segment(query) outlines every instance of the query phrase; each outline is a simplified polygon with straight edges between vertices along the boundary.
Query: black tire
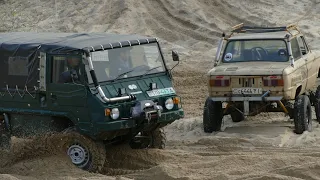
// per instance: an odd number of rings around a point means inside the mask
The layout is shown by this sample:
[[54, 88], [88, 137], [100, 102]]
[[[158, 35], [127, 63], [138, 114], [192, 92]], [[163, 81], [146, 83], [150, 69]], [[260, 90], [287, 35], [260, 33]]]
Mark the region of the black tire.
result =
[[244, 115], [237, 110], [235, 108], [230, 114], [233, 122], [240, 122], [244, 120]]
[[223, 115], [222, 104], [221, 102], [217, 102], [213, 101], [209, 98], [207, 98], [204, 106], [203, 115], [203, 124], [204, 132], [208, 133], [212, 133], [214, 131], [220, 131], [221, 129]]
[[319, 85], [316, 90], [315, 94], [314, 95], [314, 103], [313, 101], [316, 117], [317, 120], [320, 124], [320, 85]]
[[294, 115], [295, 133], [297, 134], [301, 134], [305, 131], [311, 131], [312, 129], [312, 117], [311, 104], [309, 99], [308, 96], [304, 95], [299, 95], [296, 99], [294, 105]]
[[102, 142], [98, 141], [96, 141], [77, 132], [68, 130], [64, 132], [64, 137], [62, 146], [64, 153], [65, 151], [70, 158], [72, 163], [79, 168], [86, 170], [90, 172], [98, 172], [101, 170], [105, 163], [106, 157], [106, 151], [105, 146]]
[[160, 149], [164, 149], [166, 144], [166, 136], [162, 128], [156, 128], [154, 131], [150, 132], [142, 132], [141, 135], [146, 137], [146, 139], [139, 141], [137, 141], [133, 140], [129, 142], [130, 147], [133, 149], [140, 149], [151, 148]]
[[9, 150], [11, 146], [11, 135], [7, 127], [6, 126], [5, 122], [4, 120], [0, 120], [1, 121], [0, 124], [0, 149], [7, 150]]
[[9, 150], [11, 146], [11, 135], [8, 133], [2, 133], [0, 137], [0, 149], [5, 150]]
[[157, 128], [151, 133], [152, 139], [151, 137], [151, 142], [149, 148], [164, 149], [166, 144], [166, 136], [163, 129], [161, 128]]

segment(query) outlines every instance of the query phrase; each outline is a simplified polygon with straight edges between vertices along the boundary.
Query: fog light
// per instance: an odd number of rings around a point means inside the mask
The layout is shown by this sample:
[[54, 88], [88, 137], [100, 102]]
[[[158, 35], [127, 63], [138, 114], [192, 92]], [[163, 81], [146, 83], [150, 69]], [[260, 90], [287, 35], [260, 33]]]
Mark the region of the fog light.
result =
[[114, 120], [119, 118], [119, 115], [120, 113], [118, 108], [113, 108], [111, 111], [110, 116], [113, 120], [114, 118]]

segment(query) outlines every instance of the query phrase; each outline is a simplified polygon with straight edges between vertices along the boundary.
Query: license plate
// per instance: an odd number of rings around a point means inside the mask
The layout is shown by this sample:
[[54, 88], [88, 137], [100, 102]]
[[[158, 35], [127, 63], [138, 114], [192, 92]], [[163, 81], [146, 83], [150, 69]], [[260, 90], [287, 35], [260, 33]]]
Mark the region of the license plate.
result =
[[233, 94], [262, 94], [262, 88], [233, 88], [232, 91]]
[[175, 94], [175, 90], [171, 87], [169, 88], [157, 89], [149, 91], [147, 91], [148, 96], [151, 97], [164, 95]]

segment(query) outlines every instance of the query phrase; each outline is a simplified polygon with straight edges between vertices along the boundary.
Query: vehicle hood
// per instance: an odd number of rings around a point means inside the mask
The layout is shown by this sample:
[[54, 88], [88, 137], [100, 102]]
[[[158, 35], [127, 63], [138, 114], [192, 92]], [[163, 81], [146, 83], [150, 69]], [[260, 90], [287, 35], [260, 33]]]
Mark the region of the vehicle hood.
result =
[[241, 75], [239, 76], [246, 75], [269, 75], [282, 74], [285, 68], [289, 67], [290, 66], [289, 62], [237, 62], [235, 63], [221, 63], [217, 66], [212, 69], [208, 72], [208, 75]]
[[150, 83], [155, 82], [157, 85], [157, 89], [160, 90], [166, 88], [171, 88], [173, 89], [172, 83], [170, 79], [167, 75], [160, 75], [162, 76], [157, 76], [149, 77], [147, 76], [143, 78], [138, 78], [122, 79], [118, 81], [114, 82], [104, 83], [100, 85], [106, 96], [108, 98], [118, 97], [118, 89], [121, 88], [126, 88], [127, 95], [131, 94], [136, 96], [137, 100], [155, 99], [160, 97], [177, 94], [174, 92], [176, 91], [167, 92], [166, 94], [162, 95], [155, 95], [149, 96], [147, 92], [148, 91], [150, 91]]

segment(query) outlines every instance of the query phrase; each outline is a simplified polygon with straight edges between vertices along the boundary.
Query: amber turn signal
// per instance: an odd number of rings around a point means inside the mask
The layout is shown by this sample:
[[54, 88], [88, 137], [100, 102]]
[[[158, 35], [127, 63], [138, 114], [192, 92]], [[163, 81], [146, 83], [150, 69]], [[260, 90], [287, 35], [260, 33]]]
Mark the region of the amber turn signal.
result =
[[111, 112], [111, 110], [107, 108], [106, 110], [105, 108], [105, 116], [110, 116]]
[[173, 100], [174, 105], [175, 104], [179, 104], [180, 101], [178, 97], [174, 97]]

